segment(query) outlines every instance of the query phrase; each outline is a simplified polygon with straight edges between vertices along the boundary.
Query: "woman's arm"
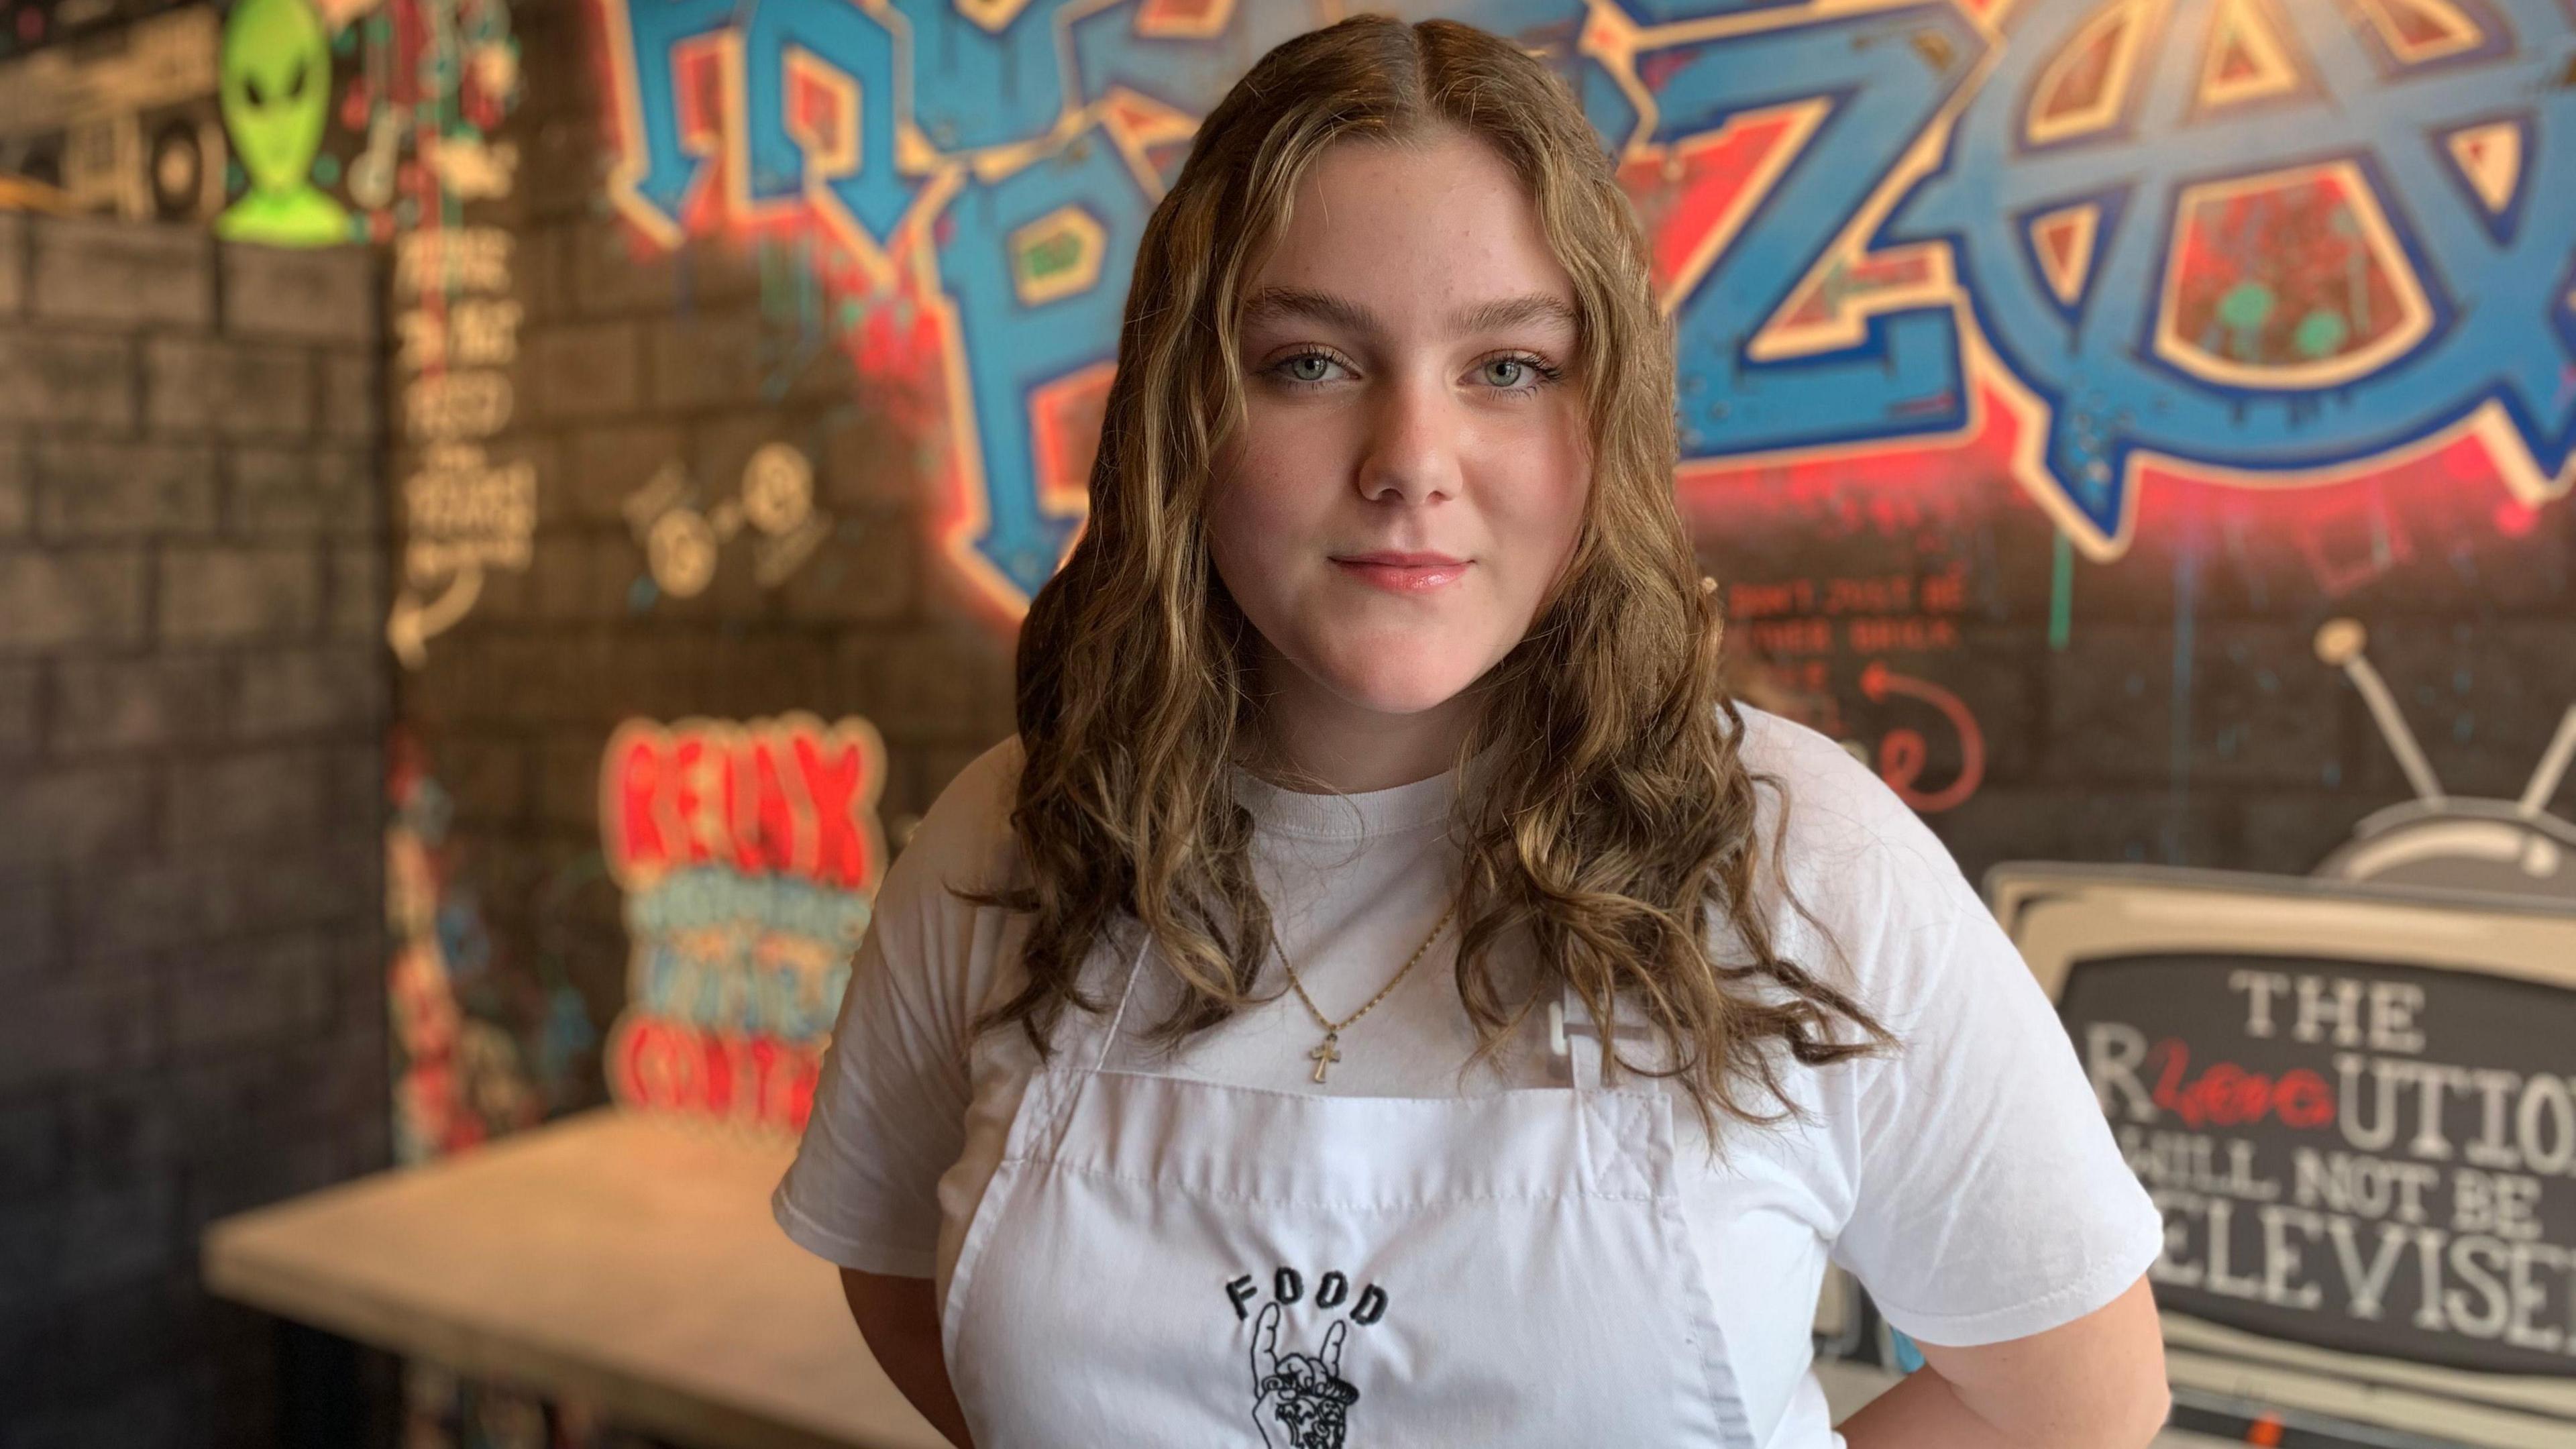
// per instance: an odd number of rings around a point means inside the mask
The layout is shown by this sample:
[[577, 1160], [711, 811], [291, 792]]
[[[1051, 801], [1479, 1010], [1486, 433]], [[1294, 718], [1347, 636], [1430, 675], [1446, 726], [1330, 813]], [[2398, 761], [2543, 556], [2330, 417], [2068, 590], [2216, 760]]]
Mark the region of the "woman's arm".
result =
[[1928, 1365], [1900, 1382], [1838, 1427], [1852, 1449], [2144, 1449], [2163, 1426], [2170, 1409], [2160, 1330], [2147, 1281], [2143, 1277], [2106, 1306], [2073, 1321], [2026, 1337], [1969, 1348], [1919, 1344]]
[[879, 1275], [843, 1268], [839, 1272], [845, 1298], [870, 1351], [898, 1390], [959, 1449], [973, 1449], [973, 1443], [945, 1369], [933, 1279]]

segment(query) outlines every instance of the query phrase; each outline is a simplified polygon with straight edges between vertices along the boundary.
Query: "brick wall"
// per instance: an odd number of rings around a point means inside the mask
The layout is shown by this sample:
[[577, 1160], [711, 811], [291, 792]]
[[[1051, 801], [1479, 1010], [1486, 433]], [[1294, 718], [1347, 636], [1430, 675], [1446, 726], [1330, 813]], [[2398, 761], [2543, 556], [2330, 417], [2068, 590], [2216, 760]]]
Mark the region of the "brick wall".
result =
[[282, 252], [212, 243], [200, 229], [0, 216], [0, 978], [0, 1439], [12, 1445], [267, 1442], [274, 1372], [266, 1323], [201, 1292], [193, 1244], [207, 1220], [382, 1166], [388, 1117], [380, 888], [383, 664], [376, 267], [368, 252]]

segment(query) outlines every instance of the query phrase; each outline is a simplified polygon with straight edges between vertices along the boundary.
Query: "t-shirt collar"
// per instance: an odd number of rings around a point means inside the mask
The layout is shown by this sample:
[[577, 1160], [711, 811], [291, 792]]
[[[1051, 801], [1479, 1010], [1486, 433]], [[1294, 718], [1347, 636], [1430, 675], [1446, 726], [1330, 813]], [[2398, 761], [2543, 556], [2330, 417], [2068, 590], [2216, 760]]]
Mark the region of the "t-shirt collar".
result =
[[[1265, 781], [1236, 765], [1228, 766], [1236, 798], [1254, 818], [1258, 831], [1315, 838], [1373, 837], [1445, 822], [1459, 793], [1459, 782], [1448, 768], [1424, 779], [1378, 790], [1341, 794], [1315, 794], [1289, 790]], [[1472, 790], [1484, 784], [1499, 752], [1490, 746], [1467, 764], [1467, 787]]]

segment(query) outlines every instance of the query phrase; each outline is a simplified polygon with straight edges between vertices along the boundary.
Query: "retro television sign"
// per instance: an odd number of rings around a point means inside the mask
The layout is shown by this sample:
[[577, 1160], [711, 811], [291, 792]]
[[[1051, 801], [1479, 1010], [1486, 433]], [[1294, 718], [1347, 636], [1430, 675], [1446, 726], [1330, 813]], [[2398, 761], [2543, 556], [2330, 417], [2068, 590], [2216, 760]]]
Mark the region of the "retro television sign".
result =
[[2056, 1004], [2125, 1156], [2164, 1213], [2165, 1245], [2151, 1271], [2175, 1388], [2500, 1449], [2576, 1444], [2576, 910], [2542, 898], [2147, 867], [2004, 865], [1988, 874], [1987, 898]]

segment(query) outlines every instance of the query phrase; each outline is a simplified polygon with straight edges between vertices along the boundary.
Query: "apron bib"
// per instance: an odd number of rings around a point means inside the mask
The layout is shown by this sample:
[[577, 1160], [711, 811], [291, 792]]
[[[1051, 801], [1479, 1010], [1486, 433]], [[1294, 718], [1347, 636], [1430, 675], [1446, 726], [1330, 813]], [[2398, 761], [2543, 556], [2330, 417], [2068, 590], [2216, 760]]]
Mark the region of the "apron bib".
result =
[[1109, 1018], [1068, 1011], [1054, 1061], [1031, 1078], [953, 1269], [940, 1325], [947, 1366], [977, 1449], [1218, 1449], [1558, 1449], [1577, 1443], [1660, 1449], [1751, 1449], [1704, 1272], [1686, 1230], [1675, 1182], [1673, 1104], [1663, 1092], [1603, 1089], [1599, 1039], [1568, 992], [1570, 1088], [1515, 1089], [1469, 1098], [1334, 1097], [1105, 1069], [1145, 955], [1139, 948]]

